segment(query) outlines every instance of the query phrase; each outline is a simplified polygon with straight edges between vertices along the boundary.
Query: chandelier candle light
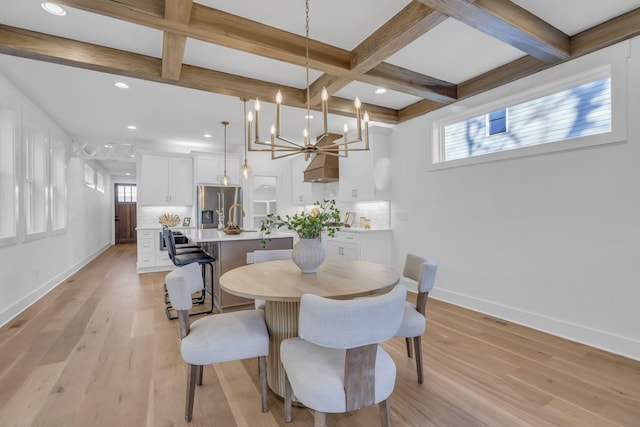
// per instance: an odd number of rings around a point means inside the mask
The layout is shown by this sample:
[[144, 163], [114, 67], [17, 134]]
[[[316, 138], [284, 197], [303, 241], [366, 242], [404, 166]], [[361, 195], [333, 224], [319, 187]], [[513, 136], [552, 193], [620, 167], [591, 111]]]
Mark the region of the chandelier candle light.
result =
[[[248, 144], [247, 133], [247, 129], [248, 128], [244, 127], [244, 140], [243, 144], [244, 148], [244, 163], [242, 167], [242, 178], [246, 180], [250, 178], [252, 174], [252, 170], [247, 161], [247, 149]], [[240, 98], [243, 103], [243, 121], [247, 115], [246, 108], [246, 104], [248, 100], [247, 98]]]
[[228, 186], [229, 182], [229, 178], [227, 174], [226, 162], [227, 152], [227, 127], [230, 123], [228, 121], [224, 121], [220, 123], [224, 126], [224, 173], [222, 181], [223, 186]]
[[[321, 93], [321, 105], [323, 117], [323, 132], [313, 144], [310, 140], [310, 92], [309, 69], [309, 0], [305, 1], [306, 20], [305, 54], [307, 127], [303, 130], [303, 143], [298, 143], [286, 138], [281, 135], [281, 107], [283, 100], [282, 92], [278, 91], [275, 98], [276, 104], [276, 123], [270, 127], [270, 140], [261, 142], [259, 133], [261, 102], [257, 98], [254, 105], [255, 115], [250, 111], [247, 115], [247, 144], [249, 151], [270, 151], [273, 159], [281, 158], [304, 153], [307, 160], [311, 154], [324, 154], [336, 156], [347, 156], [349, 151], [369, 151], [369, 137], [368, 133], [369, 115], [367, 111], [361, 112], [362, 106], [360, 99], [356, 97], [354, 102], [356, 121], [356, 139], [348, 140], [348, 125], [344, 124], [342, 141], [319, 144], [328, 137], [328, 93], [325, 87]], [[364, 134], [364, 147], [357, 148], [351, 145], [363, 142], [362, 133], [362, 124], [363, 120], [365, 129]], [[255, 136], [252, 137], [252, 129], [255, 129]], [[276, 140], [284, 142], [276, 144]]]

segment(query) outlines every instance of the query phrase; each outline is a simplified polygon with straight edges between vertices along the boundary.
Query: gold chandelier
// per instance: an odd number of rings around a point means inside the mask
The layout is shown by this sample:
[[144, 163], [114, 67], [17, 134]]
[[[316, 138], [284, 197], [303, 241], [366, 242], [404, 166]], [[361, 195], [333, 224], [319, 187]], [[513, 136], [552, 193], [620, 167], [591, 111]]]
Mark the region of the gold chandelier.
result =
[[[305, 0], [306, 23], [305, 30], [305, 50], [307, 126], [303, 132], [303, 143], [295, 142], [281, 135], [281, 105], [283, 101], [282, 92], [278, 91], [275, 98], [276, 104], [276, 123], [270, 127], [270, 140], [262, 141], [259, 134], [261, 104], [257, 97], [254, 106], [255, 115], [250, 111], [247, 115], [247, 145], [249, 151], [270, 151], [272, 159], [282, 158], [304, 153], [307, 160], [311, 154], [325, 154], [335, 156], [347, 156], [350, 151], [369, 151], [369, 137], [368, 133], [369, 115], [367, 111], [361, 112], [362, 104], [357, 96], [354, 101], [356, 120], [356, 138], [348, 140], [348, 125], [344, 124], [342, 141], [331, 141], [327, 138], [329, 134], [327, 128], [328, 102], [328, 93], [325, 87], [321, 91], [323, 123], [323, 132], [313, 144], [310, 139], [310, 122], [311, 118], [310, 105], [309, 56], [309, 0]], [[364, 147], [354, 147], [351, 145], [363, 142], [362, 122], [364, 122]], [[252, 136], [254, 128], [256, 134]]]

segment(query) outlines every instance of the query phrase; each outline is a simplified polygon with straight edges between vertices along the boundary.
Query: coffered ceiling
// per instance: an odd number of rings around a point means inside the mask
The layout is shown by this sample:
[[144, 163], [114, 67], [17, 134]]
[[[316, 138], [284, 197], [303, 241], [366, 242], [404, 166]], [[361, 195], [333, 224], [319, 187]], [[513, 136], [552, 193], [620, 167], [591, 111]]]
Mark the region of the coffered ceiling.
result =
[[[184, 151], [195, 150], [221, 150], [222, 120], [229, 120], [228, 144], [235, 150], [242, 146], [244, 106], [239, 97], [261, 98], [265, 118], [274, 116], [273, 100], [278, 88], [284, 93], [283, 134], [299, 135], [305, 124], [306, 87], [305, 58], [305, 5], [303, 0], [118, 0], [59, 0], [68, 13], [63, 18], [44, 13], [38, 0], [3, 0], [0, 22], [0, 71], [60, 123], [79, 145], [130, 144], [138, 148]], [[373, 120], [385, 125], [397, 124], [459, 100], [640, 34], [640, 0], [583, 1], [579, 0], [399, 0], [310, 0], [310, 100], [315, 110], [323, 85], [331, 92], [329, 130], [340, 133], [344, 122], [353, 127], [352, 98], [359, 95]], [[105, 163], [114, 173], [132, 166]], [[131, 87], [124, 91], [113, 86], [116, 81], [125, 81]], [[316, 119], [311, 132], [320, 133], [321, 123]], [[375, 95], [376, 88], [387, 88], [387, 94]], [[271, 120], [263, 120], [266, 135]], [[126, 127], [132, 123], [138, 128], [134, 132]]]

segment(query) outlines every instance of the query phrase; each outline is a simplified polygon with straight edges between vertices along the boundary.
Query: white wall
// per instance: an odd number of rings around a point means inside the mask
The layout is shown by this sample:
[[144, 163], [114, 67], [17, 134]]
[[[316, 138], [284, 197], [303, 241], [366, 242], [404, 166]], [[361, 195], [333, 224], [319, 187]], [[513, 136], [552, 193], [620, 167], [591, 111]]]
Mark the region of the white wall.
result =
[[543, 78], [534, 76], [418, 118], [397, 127], [392, 136], [393, 148], [393, 167], [391, 220], [394, 231], [394, 267], [401, 269], [407, 251], [432, 258], [440, 264], [434, 297], [640, 360], [640, 224], [640, 37], [629, 42], [628, 81], [627, 141], [619, 143], [440, 170], [426, 170], [431, 157], [432, 123], [465, 108], [490, 103], [548, 80], [565, 76], [597, 56], [605, 58], [616, 50], [607, 49], [590, 58], [582, 58], [547, 71]]
[[[90, 162], [95, 169], [101, 171], [105, 177], [105, 193], [100, 193], [83, 185], [83, 159], [70, 159], [67, 168], [67, 230], [61, 234], [49, 234], [41, 239], [26, 242], [22, 240], [23, 230], [19, 230], [19, 243], [0, 248], [0, 325], [5, 323], [60, 283], [70, 275], [109, 246], [112, 238], [112, 209], [110, 205], [112, 186], [109, 176], [94, 162]], [[47, 125], [49, 132], [62, 136], [67, 146], [67, 153], [71, 152], [71, 138], [54, 122], [0, 73], [0, 92], [3, 101], [18, 112], [19, 119], [24, 113]], [[16, 151], [23, 152], [22, 143], [21, 120], [18, 120], [16, 136], [18, 141]], [[18, 161], [18, 172], [21, 176], [20, 162]], [[20, 215], [23, 216], [22, 201], [20, 207]], [[19, 190], [22, 195], [21, 184]]]

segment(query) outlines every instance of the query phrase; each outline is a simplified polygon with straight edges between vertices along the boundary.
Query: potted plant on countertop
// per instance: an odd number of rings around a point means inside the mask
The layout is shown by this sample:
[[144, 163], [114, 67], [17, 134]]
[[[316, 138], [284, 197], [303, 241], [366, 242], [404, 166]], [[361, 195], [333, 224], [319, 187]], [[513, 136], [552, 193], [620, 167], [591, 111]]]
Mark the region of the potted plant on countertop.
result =
[[262, 234], [261, 246], [266, 248], [266, 243], [273, 229], [285, 228], [294, 232], [301, 238], [294, 246], [292, 253], [292, 259], [303, 273], [315, 273], [325, 258], [325, 252], [320, 239], [323, 230], [327, 230], [329, 236], [333, 237], [336, 231], [340, 231], [341, 219], [340, 212], [335, 206], [335, 200], [325, 200], [322, 202], [316, 201], [309, 213], [299, 212], [293, 215], [285, 215], [283, 219], [280, 215], [269, 214], [262, 224], [260, 230]]

